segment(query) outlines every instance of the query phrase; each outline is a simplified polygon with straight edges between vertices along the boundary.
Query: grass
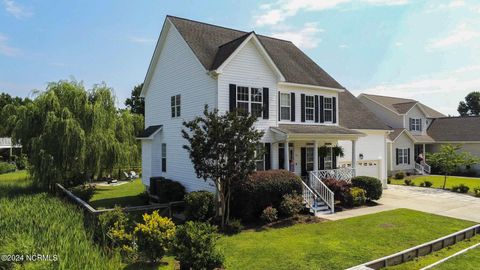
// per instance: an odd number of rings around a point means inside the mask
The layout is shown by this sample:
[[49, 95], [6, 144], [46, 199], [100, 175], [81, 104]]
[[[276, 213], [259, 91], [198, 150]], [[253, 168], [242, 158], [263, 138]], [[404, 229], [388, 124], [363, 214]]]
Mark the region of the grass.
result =
[[[441, 260], [475, 244], [480, 243], [480, 235], [475, 236], [475, 237], [459, 242], [456, 244], [443, 249], [428, 255], [417, 258], [414, 260], [395, 266], [386, 268], [389, 270], [403, 270], [416, 269], [420, 269]], [[469, 269], [467, 268], [454, 268], [457, 269]], [[480, 265], [480, 261], [478, 261], [477, 265]]]
[[[464, 184], [470, 188], [469, 192], [473, 193], [473, 189], [476, 187], [480, 187], [480, 178], [465, 177], [451, 176], [447, 176], [446, 188], [450, 189], [452, 187], [460, 184]], [[429, 181], [433, 183], [432, 188], [442, 188], [444, 181], [444, 176], [436, 175], [421, 175], [419, 176], [411, 176], [406, 179], [412, 179], [413, 183], [418, 187], [421, 183], [425, 181]], [[391, 179], [391, 184], [404, 185], [404, 179], [399, 180]]]
[[121, 185], [117, 186], [97, 186], [94, 195], [88, 204], [97, 209], [106, 208], [113, 208], [116, 204], [123, 207], [130, 206], [136, 206], [148, 204], [145, 198], [142, 194], [145, 190], [145, 188], [140, 179], [135, 179], [135, 180], [126, 184]]
[[219, 241], [219, 246], [225, 254], [227, 269], [343, 269], [391, 254], [452, 233], [473, 225], [473, 222], [444, 217], [406, 209], [395, 210], [341, 220], [312, 224], [301, 224], [286, 228], [274, 229], [268, 229], [261, 231], [249, 231], [228, 237], [222, 237]]
[[455, 270], [459, 269], [466, 270], [474, 270], [479, 269], [480, 263], [480, 246], [475, 248], [457, 256], [450, 259], [432, 269], [439, 270]]

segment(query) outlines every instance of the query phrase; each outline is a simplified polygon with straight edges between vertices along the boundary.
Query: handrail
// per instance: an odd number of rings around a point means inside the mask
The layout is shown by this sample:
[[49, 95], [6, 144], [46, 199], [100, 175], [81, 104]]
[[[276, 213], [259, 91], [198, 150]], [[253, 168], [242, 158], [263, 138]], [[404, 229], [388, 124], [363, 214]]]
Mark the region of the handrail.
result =
[[415, 162], [415, 169], [421, 173], [422, 174], [424, 174], [424, 170], [422, 165], [419, 163]]
[[431, 166], [429, 164], [425, 163], [423, 165], [424, 171], [428, 173], [429, 174], [431, 174]]
[[351, 181], [351, 180], [355, 175], [355, 169], [350, 167], [346, 167], [342, 168], [325, 170], [312, 171], [312, 172], [315, 176], [321, 180], [331, 178], [331, 179], [342, 180], [349, 182]]
[[302, 196], [305, 202], [310, 209], [314, 210], [314, 207], [318, 197], [315, 193], [315, 192], [310, 189], [304, 182], [305, 181], [301, 181], [303, 185], [303, 189]]
[[317, 192], [320, 197], [331, 210], [332, 213], [334, 213], [334, 192], [331, 191], [317, 176], [314, 172], [310, 172], [310, 184], [315, 191]]

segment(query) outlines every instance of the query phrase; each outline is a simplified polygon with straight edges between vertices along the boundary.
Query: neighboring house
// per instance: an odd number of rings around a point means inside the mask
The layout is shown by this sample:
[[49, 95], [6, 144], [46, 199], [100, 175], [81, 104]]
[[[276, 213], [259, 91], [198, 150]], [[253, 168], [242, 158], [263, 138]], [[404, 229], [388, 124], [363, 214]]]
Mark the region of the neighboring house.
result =
[[21, 146], [19, 145], [15, 145], [12, 143], [12, 139], [7, 137], [2, 137], [4, 138], [0, 138], [0, 158], [4, 160], [8, 160], [14, 154], [14, 149], [21, 149]]
[[423, 156], [428, 152], [437, 152], [441, 145], [446, 143], [455, 144], [461, 144], [463, 151], [468, 151], [475, 155], [480, 156], [480, 117], [447, 117], [441, 113], [415, 100], [400, 98], [366, 94], [360, 94], [358, 98], [365, 105], [382, 120], [387, 125], [394, 130], [389, 136], [387, 151], [388, 153], [388, 173], [392, 174], [399, 171], [423, 173], [430, 173], [428, 162], [420, 164], [416, 162], [417, 158], [420, 154]]
[[[142, 95], [145, 99], [145, 132], [139, 137], [142, 141], [142, 182], [148, 186], [151, 176], [162, 176], [181, 182], [188, 191], [213, 188], [211, 184], [197, 178], [187, 152], [182, 146], [187, 142], [181, 136], [182, 123], [202, 114], [205, 104], [222, 112], [233, 110], [244, 110], [257, 115], [256, 128], [266, 132], [261, 141], [265, 148], [265, 155], [257, 159], [257, 170], [280, 169], [290, 169], [297, 174], [309, 179], [310, 187], [305, 186], [304, 193], [323, 188], [319, 178], [332, 177], [339, 179], [350, 179], [354, 174], [359, 148], [370, 159], [384, 158], [386, 138], [390, 129], [384, 124], [348, 91], [292, 43], [288, 41], [189, 20], [167, 15], [145, 79]], [[348, 146], [343, 159], [333, 156], [331, 151], [321, 157], [319, 147], [331, 148], [340, 144]], [[373, 174], [385, 181], [386, 169], [379, 168]], [[334, 206], [327, 203], [326, 209]], [[309, 195], [316, 198], [319, 193]]]

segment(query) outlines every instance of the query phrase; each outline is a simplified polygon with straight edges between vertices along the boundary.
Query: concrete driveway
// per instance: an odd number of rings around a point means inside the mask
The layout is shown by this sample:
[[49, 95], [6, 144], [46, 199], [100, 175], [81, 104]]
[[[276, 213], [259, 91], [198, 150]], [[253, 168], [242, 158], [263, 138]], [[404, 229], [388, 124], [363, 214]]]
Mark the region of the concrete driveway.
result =
[[389, 185], [388, 189], [384, 190], [383, 196], [378, 202], [380, 205], [372, 207], [367, 207], [353, 210], [345, 211], [327, 215], [321, 215], [320, 217], [332, 220], [336, 220], [384, 211], [400, 208], [406, 208], [450, 217], [478, 222], [480, 223], [480, 198], [476, 198], [472, 196], [468, 195], [450, 192], [439, 189], [414, 187], [395, 185]]

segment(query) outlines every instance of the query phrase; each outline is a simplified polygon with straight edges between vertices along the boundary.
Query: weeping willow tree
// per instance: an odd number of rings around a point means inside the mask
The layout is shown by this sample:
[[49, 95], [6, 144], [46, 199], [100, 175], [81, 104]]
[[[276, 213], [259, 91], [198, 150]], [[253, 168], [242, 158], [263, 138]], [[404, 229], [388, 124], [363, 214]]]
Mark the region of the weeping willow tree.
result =
[[140, 145], [135, 139], [135, 134], [143, 128], [143, 117], [132, 114], [128, 111], [119, 111], [115, 105], [115, 98], [111, 89], [104, 84], [95, 85], [92, 89], [87, 91], [81, 83], [74, 81], [60, 81], [49, 83], [45, 91], [38, 93], [37, 97], [30, 103], [18, 108], [14, 122], [13, 138], [22, 145], [28, 156], [30, 173], [34, 180], [42, 186], [51, 188], [57, 182], [70, 186], [85, 182], [96, 177], [114, 173], [116, 169], [138, 165], [140, 161]]

